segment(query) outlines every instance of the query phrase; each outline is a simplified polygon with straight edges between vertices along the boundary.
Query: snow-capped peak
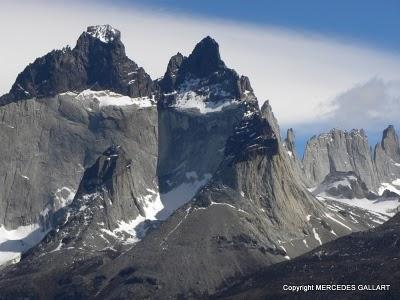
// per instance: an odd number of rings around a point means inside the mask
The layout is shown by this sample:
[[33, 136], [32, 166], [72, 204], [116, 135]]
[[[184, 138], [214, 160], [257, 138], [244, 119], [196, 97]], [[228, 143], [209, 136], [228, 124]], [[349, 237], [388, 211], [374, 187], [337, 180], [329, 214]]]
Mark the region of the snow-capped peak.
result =
[[105, 43], [109, 43], [115, 39], [120, 37], [120, 31], [116, 29], [109, 25], [98, 25], [94, 26], [90, 26], [88, 27], [86, 33], [96, 38]]

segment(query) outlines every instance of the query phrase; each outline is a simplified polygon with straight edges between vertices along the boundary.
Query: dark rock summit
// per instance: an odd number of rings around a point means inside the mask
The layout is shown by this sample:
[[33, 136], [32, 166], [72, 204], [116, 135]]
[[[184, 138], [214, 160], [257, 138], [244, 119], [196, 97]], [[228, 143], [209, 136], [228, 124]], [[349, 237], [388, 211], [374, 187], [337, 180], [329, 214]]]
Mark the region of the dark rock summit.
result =
[[125, 48], [120, 38], [120, 32], [108, 25], [89, 26], [87, 30], [82, 33], [73, 49], [67, 47], [61, 50], [55, 50], [37, 59], [23, 70], [18, 76], [9, 93], [0, 98], [0, 104], [4, 105], [10, 102], [38, 97], [39, 98], [53, 96], [59, 93], [70, 91], [81, 91], [86, 89], [103, 90], [111, 90], [115, 92], [133, 97], [151, 97], [153, 84], [149, 75], [134, 62], [126, 56]]
[[159, 82], [161, 89], [164, 93], [170, 93], [174, 91], [176, 80], [177, 75], [180, 67], [182, 63], [185, 58], [182, 54], [178, 52], [176, 55], [172, 56], [168, 64], [167, 69], [163, 77]]
[[218, 43], [210, 37], [207, 37], [198, 43], [192, 52], [188, 57], [184, 57], [179, 53], [171, 58], [166, 72], [163, 78], [158, 82], [161, 89], [159, 102], [162, 107], [166, 107], [176, 105], [181, 105], [191, 98], [195, 99], [198, 98], [207, 103], [218, 103], [235, 100], [239, 101], [249, 97], [254, 98], [253, 90], [247, 77], [238, 75], [234, 70], [228, 68], [222, 60], [220, 56]]
[[199, 78], [203, 78], [208, 76], [215, 72], [220, 71], [226, 69], [226, 65], [222, 60], [220, 56], [219, 47], [218, 43], [213, 39], [211, 37], [207, 36], [197, 44], [192, 52], [189, 56], [183, 63], [181, 66], [181, 76], [180, 80], [183, 80], [183, 74], [188, 75]]

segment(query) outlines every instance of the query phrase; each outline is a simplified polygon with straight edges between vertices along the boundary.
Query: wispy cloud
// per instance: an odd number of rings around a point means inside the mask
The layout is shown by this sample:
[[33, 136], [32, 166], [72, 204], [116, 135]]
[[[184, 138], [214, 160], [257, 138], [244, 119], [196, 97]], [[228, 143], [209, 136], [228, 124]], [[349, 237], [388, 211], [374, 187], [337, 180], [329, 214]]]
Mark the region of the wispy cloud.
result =
[[335, 126], [340, 126], [344, 128], [354, 128], [361, 127], [371, 131], [380, 130], [390, 124], [399, 124], [400, 100], [400, 81], [386, 81], [375, 77], [364, 83], [357, 85], [345, 92], [335, 97], [331, 104], [332, 110], [326, 116], [326, 122]]
[[[300, 126], [305, 123], [321, 122], [333, 110], [337, 111], [345, 106], [347, 100], [340, 100], [336, 95], [359, 83], [376, 76], [388, 82], [393, 82], [400, 79], [400, 57], [392, 53], [387, 53], [372, 49], [365, 46], [352, 44], [348, 41], [334, 40], [304, 32], [295, 32], [279, 28], [250, 26], [239, 22], [228, 22], [217, 20], [194, 18], [188, 15], [166, 13], [161, 11], [153, 11], [143, 8], [103, 6], [94, 3], [80, 4], [76, 2], [59, 3], [32, 1], [10, 1], [2, 5], [0, 13], [0, 28], [11, 28], [2, 32], [2, 46], [0, 50], [0, 93], [7, 92], [17, 74], [28, 63], [54, 48], [60, 48], [67, 44], [74, 45], [77, 37], [88, 25], [109, 23], [122, 31], [122, 38], [129, 56], [148, 71], [153, 78], [163, 75], [169, 57], [179, 51], [187, 55], [198, 41], [206, 35], [211, 35], [219, 42], [223, 58], [227, 64], [242, 74], [248, 75], [261, 102], [270, 98], [274, 111], [282, 126]], [[363, 102], [360, 95], [358, 103]]]

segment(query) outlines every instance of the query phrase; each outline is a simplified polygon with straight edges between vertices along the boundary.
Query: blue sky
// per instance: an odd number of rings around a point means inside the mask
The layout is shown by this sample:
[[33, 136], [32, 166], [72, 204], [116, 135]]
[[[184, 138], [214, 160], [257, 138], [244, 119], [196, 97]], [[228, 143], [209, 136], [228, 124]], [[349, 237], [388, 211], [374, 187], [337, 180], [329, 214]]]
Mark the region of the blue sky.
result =
[[249, 77], [260, 104], [269, 99], [282, 130], [293, 127], [298, 137], [298, 149], [300, 153], [308, 137], [335, 128], [349, 130], [353, 128], [365, 128], [372, 145], [379, 140], [383, 129], [393, 123], [399, 130], [400, 92], [400, 19], [397, 15], [400, 10], [400, 1], [306, 1], [249, 1], [205, 0], [201, 1], [161, 0], [67, 1], [33, 0], [13, 1], [1, 0], [0, 28], [13, 28], [2, 32], [2, 39], [8, 41], [0, 50], [0, 94], [7, 92], [18, 74], [24, 67], [35, 59], [54, 49], [60, 49], [66, 45], [74, 46], [77, 38], [89, 25], [109, 24], [120, 30], [128, 56], [140, 65], [154, 78], [162, 77], [170, 57], [179, 51], [185, 55], [189, 55], [196, 43], [209, 34], [220, 44], [221, 55], [227, 66]]
[[398, 52], [400, 51], [400, 35], [398, 30], [400, 26], [400, 1], [386, 0], [382, 1], [360, 0], [344, 0], [326, 1], [316, 0], [294, 1], [282, 0], [278, 1], [264, 0], [247, 1], [239, 0], [206, 0], [198, 1], [176, 0], [115, 0], [116, 4], [121, 6], [132, 5], [141, 5], [150, 7], [154, 10], [185, 13], [203, 17], [210, 17], [262, 25], [270, 25], [322, 34], [332, 37], [336, 36], [360, 43], [365, 43], [371, 46]]

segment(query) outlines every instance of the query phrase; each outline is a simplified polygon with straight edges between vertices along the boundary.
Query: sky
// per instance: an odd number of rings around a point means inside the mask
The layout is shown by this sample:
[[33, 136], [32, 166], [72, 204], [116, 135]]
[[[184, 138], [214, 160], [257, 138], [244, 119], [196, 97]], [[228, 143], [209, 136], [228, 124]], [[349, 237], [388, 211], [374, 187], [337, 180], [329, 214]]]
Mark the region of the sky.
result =
[[128, 56], [140, 65], [154, 78], [162, 76], [170, 57], [179, 51], [188, 56], [195, 44], [209, 34], [220, 44], [221, 56], [228, 66], [249, 77], [261, 105], [268, 98], [283, 131], [292, 126], [296, 133], [299, 153], [309, 137], [334, 127], [344, 129], [365, 128], [372, 144], [379, 140], [382, 130], [390, 123], [400, 128], [397, 113], [400, 106], [400, 36], [399, 1], [313, 1], [259, 1], [209, 0], [197, 1], [143, 0], [131, 1], [123, 0], [105, 1], [32, 1], [28, 0], [10, 1], [0, 0], [0, 25], [3, 44], [0, 48], [0, 94], [7, 92], [18, 74], [29, 62], [53, 49], [59, 49], [68, 44], [74, 46], [77, 38], [89, 25], [110, 24], [121, 31]]

